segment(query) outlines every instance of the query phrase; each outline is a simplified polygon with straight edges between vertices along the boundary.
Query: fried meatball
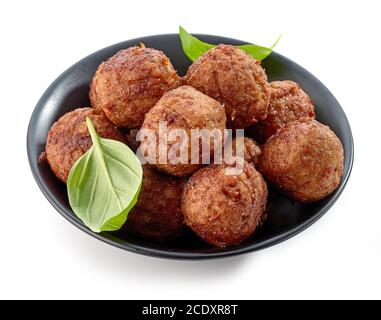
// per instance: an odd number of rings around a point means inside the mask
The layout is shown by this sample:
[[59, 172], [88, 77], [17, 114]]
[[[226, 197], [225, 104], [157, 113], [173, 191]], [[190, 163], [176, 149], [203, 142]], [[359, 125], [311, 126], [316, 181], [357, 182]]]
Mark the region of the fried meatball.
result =
[[270, 99], [270, 91], [266, 74], [260, 63], [239, 48], [228, 45], [220, 45], [211, 49], [201, 56], [190, 66], [184, 79], [185, 83], [194, 87], [200, 91], [217, 100], [225, 106], [229, 128], [244, 128], [266, 118], [268, 106]]
[[[199, 164], [192, 163], [191, 132], [192, 129], [218, 129], [223, 137], [223, 131], [226, 127], [226, 117], [224, 108], [220, 103], [189, 86], [182, 86], [166, 93], [152, 109], [146, 115], [142, 128], [146, 130], [148, 129], [155, 133], [155, 140], [151, 142], [143, 138], [141, 144], [143, 151], [153, 147], [156, 151], [155, 156], [155, 164], [151, 164], [159, 170], [175, 176], [186, 176], [191, 174], [200, 168], [202, 164], [201, 153], [202, 155], [202, 146], [199, 147], [199, 152], [193, 156], [196, 160], [198, 157]], [[168, 136], [168, 151], [167, 164], [160, 160], [159, 151], [159, 126], [160, 122], [166, 122], [168, 133], [175, 129], [184, 130], [186, 137], [180, 137], [176, 140], [171, 140]], [[175, 163], [179, 154], [171, 154], [171, 149], [182, 143], [188, 143], [186, 147], [187, 155], [186, 163]], [[210, 153], [212, 158], [215, 144], [214, 139], [210, 139]], [[162, 134], [162, 144], [165, 144], [164, 138]], [[223, 139], [221, 139], [221, 148], [223, 144]]]
[[186, 224], [198, 235], [208, 243], [215, 246], [222, 247], [239, 244], [252, 235], [257, 226], [261, 224], [265, 213], [268, 193], [266, 184], [260, 173], [251, 165], [246, 162], [244, 163], [243, 172], [239, 175], [227, 175], [226, 171], [227, 165], [212, 165], [202, 169], [195, 173], [188, 181], [184, 189], [182, 200], [182, 208]]
[[276, 134], [269, 138], [262, 148], [262, 155], [259, 164], [259, 169], [266, 179], [285, 193], [292, 198], [300, 202], [310, 202], [319, 200], [324, 198], [330, 194], [339, 186], [343, 172], [343, 166], [344, 156], [343, 147], [340, 141], [333, 131], [328, 127], [314, 120], [300, 120], [287, 124], [279, 129]]
[[133, 209], [129, 214], [123, 229], [129, 233], [137, 235], [141, 237], [158, 241], [168, 241], [182, 234], [183, 227], [183, 215], [181, 209], [181, 199], [184, 183], [182, 179], [175, 178], [156, 171], [151, 168], [147, 165], [143, 165], [143, 172], [142, 188], [137, 203]]
[[49, 131], [45, 149], [46, 153], [46, 157], [52, 170], [59, 179], [66, 183], [69, 173], [73, 165], [79, 157], [83, 155], [92, 145], [92, 141], [86, 125], [86, 117], [90, 117], [99, 136], [103, 138], [107, 138], [124, 142], [124, 137], [114, 125], [107, 119], [103, 113], [95, 114], [92, 108], [79, 108], [64, 115], [56, 122], [55, 122]]
[[286, 80], [288, 81], [276, 81], [270, 82], [271, 92], [271, 98], [267, 118], [259, 122], [252, 127], [252, 131], [255, 137], [259, 142], [263, 143], [281, 127], [290, 122], [298, 120], [298, 119], [307, 118], [315, 119], [314, 106], [310, 98], [301, 88], [296, 82]]
[[[244, 160], [251, 164], [255, 166], [258, 164], [261, 154], [261, 147], [252, 139], [244, 136], [243, 141], [243, 156]], [[236, 157], [237, 153], [237, 139], [233, 138], [231, 142], [231, 153], [233, 157]], [[229, 165], [229, 158], [227, 158], [227, 162]]]
[[180, 83], [180, 79], [167, 56], [163, 52], [150, 48], [145, 48], [143, 44], [120, 51], [99, 66], [91, 82], [89, 95], [91, 103], [94, 109], [98, 111], [102, 110], [111, 121], [118, 127], [138, 128], [142, 125], [145, 115], [155, 104], [162, 96], [166, 92], [177, 87]]

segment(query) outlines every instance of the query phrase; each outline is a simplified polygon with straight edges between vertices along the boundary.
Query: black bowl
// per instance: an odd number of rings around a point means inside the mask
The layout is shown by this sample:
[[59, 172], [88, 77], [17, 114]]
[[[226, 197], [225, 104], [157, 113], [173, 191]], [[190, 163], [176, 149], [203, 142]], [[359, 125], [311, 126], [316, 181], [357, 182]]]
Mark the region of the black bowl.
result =
[[[167, 244], [160, 244], [152, 242], [118, 232], [104, 232], [100, 234], [93, 233], [75, 216], [69, 205], [65, 185], [58, 180], [51, 171], [47, 162], [38, 163], [39, 154], [43, 151], [48, 131], [52, 124], [65, 113], [79, 107], [89, 106], [88, 93], [90, 81], [98, 65], [121, 49], [136, 45], [142, 42], [147, 46], [162, 50], [170, 59], [180, 75], [184, 75], [191, 62], [187, 58], [182, 50], [178, 34], [166, 34], [135, 39], [116, 44], [96, 52], [76, 63], [56, 79], [45, 92], [38, 103], [31, 117], [27, 137], [27, 147], [29, 162], [34, 176], [42, 192], [55, 208], [68, 220], [83, 231], [98, 239], [122, 249], [138, 253], [157, 257], [183, 259], [199, 259], [231, 256], [261, 249], [273, 245], [289, 238], [305, 229], [326, 213], [338, 198], [343, 190], [351, 172], [353, 160], [353, 141], [350, 126], [344, 112], [335, 98], [321, 82], [306, 70], [290, 60], [274, 52], [261, 63], [267, 72], [269, 80], [293, 80], [301, 84], [302, 88], [310, 95], [316, 107], [317, 120], [330, 126], [343, 143], [345, 155], [344, 175], [338, 189], [328, 197], [321, 201], [309, 204], [301, 204], [290, 200], [277, 193], [273, 192], [270, 200], [272, 204], [268, 217], [263, 226], [256, 231], [253, 236], [240, 245], [222, 249], [211, 247], [203, 242], [190, 232], [181, 239], [173, 243]], [[246, 43], [242, 41], [217, 36], [205, 35], [196, 35], [202, 40], [216, 44], [223, 43], [237, 45]]]

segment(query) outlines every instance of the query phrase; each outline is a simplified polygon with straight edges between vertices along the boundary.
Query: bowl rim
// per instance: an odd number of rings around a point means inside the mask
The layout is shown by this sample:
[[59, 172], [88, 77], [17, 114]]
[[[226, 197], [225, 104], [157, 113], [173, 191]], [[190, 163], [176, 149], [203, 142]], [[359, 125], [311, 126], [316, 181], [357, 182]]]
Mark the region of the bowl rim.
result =
[[[217, 252], [208, 253], [204, 252], [182, 252], [153, 248], [126, 242], [118, 242], [112, 239], [113, 237], [106, 233], [102, 233], [98, 234], [93, 232], [73, 217], [73, 215], [67, 213], [65, 208], [61, 204], [52, 194], [34, 167], [35, 159], [32, 159], [32, 130], [38, 116], [44, 104], [45, 97], [49, 95], [56, 85], [74, 68], [90, 57], [94, 56], [103, 51], [121, 45], [126, 42], [143, 42], [146, 38], [178, 36], [177, 32], [140, 37], [123, 41], [107, 46], [92, 53], [81, 59], [68, 68], [55, 79], [45, 91], [37, 103], [31, 115], [28, 126], [26, 142], [28, 161], [34, 178], [39, 188], [45, 197], [51, 204], [65, 219], [90, 236], [103, 242], [123, 250], [152, 257], [181, 260], [201, 260], [231, 257], [256, 251], [278, 244], [302, 232], [322, 217], [334, 204], [341, 195], [346, 186], [352, 171], [354, 160], [354, 143], [352, 131], [347, 117], [343, 109], [335, 97], [331, 94], [335, 100], [343, 116], [343, 120], [347, 128], [347, 134], [346, 138], [349, 145], [349, 151], [346, 156], [348, 163], [348, 169], [344, 173], [340, 185], [335, 191], [331, 198], [318, 212], [302, 223], [283, 233], [276, 235], [271, 238], [258, 243], [245, 246], [240, 245], [229, 247]], [[278, 56], [285, 61], [293, 64], [305, 72], [329, 92], [328, 88], [317, 78], [311, 73], [295, 62], [280, 54], [273, 51], [274, 55]], [[234, 43], [249, 43], [247, 42], [232, 38], [208, 34], [192, 34], [200, 38], [206, 37], [219, 38], [225, 42]]]

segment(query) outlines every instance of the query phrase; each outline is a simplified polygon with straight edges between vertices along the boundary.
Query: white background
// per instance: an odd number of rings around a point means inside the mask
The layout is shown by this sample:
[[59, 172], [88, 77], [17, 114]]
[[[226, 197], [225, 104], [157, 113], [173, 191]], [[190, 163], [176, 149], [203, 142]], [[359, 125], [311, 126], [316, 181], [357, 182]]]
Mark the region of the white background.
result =
[[[111, 298], [122, 299], [161, 298], [165, 299], [188, 298], [264, 299], [273, 298], [381, 298], [381, 228], [379, 154], [381, 73], [380, 12], [379, 1], [204, 1], [45, 1], [0, 1], [1, 60], [0, 75], [1, 108], [0, 135], [1, 139], [0, 228], [0, 298]], [[317, 76], [335, 95], [343, 107], [350, 121], [355, 141], [355, 163], [351, 178], [343, 194], [328, 214], [306, 231], [290, 240], [260, 252], [223, 260], [188, 262], [161, 260], [128, 253], [99, 242], [75, 228], [57, 213], [40, 192], [30, 172], [26, 152], [26, 133], [28, 121], [36, 102], [51, 82], [64, 70], [78, 60], [94, 51], [117, 42], [145, 35], [177, 32], [179, 23], [191, 32], [224, 35], [269, 46], [281, 31], [284, 35], [276, 50], [300, 64]]]

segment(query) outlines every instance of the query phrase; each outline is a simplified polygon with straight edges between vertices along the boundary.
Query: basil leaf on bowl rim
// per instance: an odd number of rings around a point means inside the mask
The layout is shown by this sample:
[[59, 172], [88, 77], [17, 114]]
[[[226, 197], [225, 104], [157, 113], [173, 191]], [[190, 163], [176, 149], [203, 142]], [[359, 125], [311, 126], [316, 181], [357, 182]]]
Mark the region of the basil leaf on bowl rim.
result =
[[182, 46], [184, 52], [191, 61], [195, 60], [204, 53], [210, 49], [216, 47], [216, 45], [210, 44], [202, 41], [193, 36], [186, 31], [183, 27], [179, 26], [179, 35], [181, 40]]
[[98, 233], [104, 231], [114, 231], [120, 229], [125, 222], [129, 212], [135, 206], [141, 187], [143, 173], [141, 164], [139, 159], [129, 147], [121, 142], [109, 139], [100, 138], [97, 133], [91, 120], [88, 116], [86, 122], [93, 144], [89, 150], [76, 161], [70, 171], [67, 183], [68, 198], [72, 209], [78, 218], [82, 220], [84, 224], [93, 231]]
[[[181, 42], [183, 50], [186, 55], [191, 61], [195, 61], [199, 57], [210, 49], [216, 47], [216, 45], [207, 43], [202, 41], [188, 33], [184, 28], [180, 26], [179, 29], [179, 35]], [[250, 44], [237, 46], [239, 48], [245, 51], [255, 59], [261, 61], [268, 57], [271, 53], [280, 40], [282, 35], [279, 35], [277, 39], [271, 47], [267, 47]]]

